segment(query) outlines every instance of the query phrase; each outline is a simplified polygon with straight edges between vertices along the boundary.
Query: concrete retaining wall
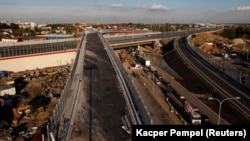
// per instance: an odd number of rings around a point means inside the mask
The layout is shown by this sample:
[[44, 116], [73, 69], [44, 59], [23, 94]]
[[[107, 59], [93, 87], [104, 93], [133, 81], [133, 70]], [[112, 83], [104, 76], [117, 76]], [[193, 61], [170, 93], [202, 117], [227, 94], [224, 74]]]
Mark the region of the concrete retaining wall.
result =
[[23, 56], [19, 56], [8, 58], [0, 58], [0, 70], [6, 70], [16, 72], [21, 71], [34, 69], [38, 68], [42, 68], [56, 66], [64, 65], [73, 63], [76, 56], [76, 50], [68, 50], [70, 51], [54, 52], [43, 54], [39, 54]]

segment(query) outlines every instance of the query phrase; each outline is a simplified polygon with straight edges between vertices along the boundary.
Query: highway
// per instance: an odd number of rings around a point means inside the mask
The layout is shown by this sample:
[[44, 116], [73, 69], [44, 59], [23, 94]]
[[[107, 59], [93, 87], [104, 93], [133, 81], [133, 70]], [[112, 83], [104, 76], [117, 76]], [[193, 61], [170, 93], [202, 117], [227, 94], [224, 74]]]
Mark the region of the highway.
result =
[[217, 30], [220, 29], [219, 27], [217, 28], [207, 28], [193, 29], [192, 31], [188, 30], [181, 31], [179, 32], [175, 31], [159, 32], [152, 32], [141, 34], [134, 34], [132, 31], [130, 34], [126, 35], [109, 36], [106, 36], [106, 37], [110, 44], [115, 44], [131, 42], [147, 40], [151, 40], [167, 38], [171, 38], [183, 36], [186, 36], [190, 34], [193, 34], [201, 32]]
[[237, 82], [233, 81], [229, 78], [225, 77], [224, 73], [220, 72], [205, 60], [203, 59], [190, 48], [185, 37], [181, 38], [179, 38], [175, 40], [175, 49], [188, 65], [199, 75], [219, 92], [226, 98], [231, 97], [241, 97], [241, 99], [239, 100], [233, 100], [229, 101], [232, 102], [237, 109], [238, 109], [248, 117], [250, 116], [250, 102], [249, 89], [237, 84]]

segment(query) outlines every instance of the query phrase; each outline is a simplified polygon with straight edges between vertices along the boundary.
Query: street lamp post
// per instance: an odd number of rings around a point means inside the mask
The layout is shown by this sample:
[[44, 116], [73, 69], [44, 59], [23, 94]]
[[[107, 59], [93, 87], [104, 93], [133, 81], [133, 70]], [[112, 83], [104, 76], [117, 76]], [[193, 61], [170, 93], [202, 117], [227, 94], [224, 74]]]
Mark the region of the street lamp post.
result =
[[210, 97], [207, 99], [211, 100], [215, 100], [219, 103], [219, 107], [218, 120], [218, 126], [220, 123], [220, 119], [221, 111], [221, 107], [224, 101], [231, 100], [236, 100], [240, 99], [240, 97], [236, 97], [226, 98], [222, 100], [217, 99], [217, 98]]
[[131, 26], [131, 37], [133, 43], [133, 33], [134, 35], [133, 23]]

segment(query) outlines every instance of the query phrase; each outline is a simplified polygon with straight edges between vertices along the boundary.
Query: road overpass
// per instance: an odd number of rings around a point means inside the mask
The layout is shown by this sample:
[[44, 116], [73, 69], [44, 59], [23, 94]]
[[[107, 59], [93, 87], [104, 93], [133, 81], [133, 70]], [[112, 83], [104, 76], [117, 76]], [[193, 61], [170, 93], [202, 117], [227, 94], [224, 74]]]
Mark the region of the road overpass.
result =
[[119, 49], [127, 48], [132, 47], [134, 47], [135, 45], [135, 47], [144, 45], [148, 45], [152, 46], [156, 43], [154, 42], [158, 42], [155, 40], [145, 40], [143, 41], [134, 41], [133, 43], [133, 41], [125, 43], [111, 44], [111, 46], [114, 50]]
[[[136, 125], [139, 124], [151, 124], [151, 119], [144, 104], [126, 71], [113, 51], [113, 48], [109, 46], [108, 42], [104, 39], [102, 35], [97, 32], [89, 33], [85, 36], [84, 36], [78, 49], [77, 54], [73, 68], [64, 91], [60, 99], [60, 103], [57, 104], [50, 121], [48, 128], [52, 136], [57, 140], [68, 141], [72, 136], [77, 137], [77, 131], [73, 131], [74, 125], [83, 122], [83, 119], [78, 117], [86, 114], [85, 121], [84, 123], [89, 122], [85, 127], [89, 127], [89, 130], [85, 129], [79, 131], [85, 131], [85, 138], [87, 133], [88, 138], [97, 138], [101, 137], [93, 134], [103, 129], [95, 129], [101, 127], [107, 128], [107, 130], [100, 132], [105, 132], [105, 136], [113, 133], [110, 131], [119, 132], [117, 124], [120, 120], [120, 116], [123, 112], [127, 114], [132, 124]], [[105, 127], [106, 121], [108, 119], [115, 119], [114, 123]], [[118, 98], [119, 95], [124, 97], [126, 105], [125, 108], [121, 98]], [[114, 137], [123, 137], [118, 134], [115, 136], [110, 136], [109, 140], [113, 140]], [[98, 122], [91, 121], [98, 118]], [[80, 106], [82, 102], [86, 106]], [[86, 83], [86, 78], [90, 82]], [[119, 106], [120, 107], [118, 111], [116, 110]], [[85, 102], [89, 101], [89, 105]], [[83, 112], [75, 112], [78, 110]], [[78, 113], [82, 113], [79, 116]], [[120, 110], [125, 109], [127, 110]]]
[[129, 32], [125, 32], [127, 34], [122, 34], [120, 33], [125, 33], [122, 31], [112, 31], [112, 33], [115, 35], [110, 36], [105, 34], [110, 32], [109, 30], [100, 31], [103, 35], [109, 42], [111, 46], [115, 49], [127, 48], [133, 46], [143, 45], [147, 45], [160, 46], [159, 40], [166, 38], [173, 38], [183, 36], [187, 36], [191, 34], [195, 34], [201, 32], [212, 31], [219, 30], [222, 28], [200, 28], [199, 30], [195, 29], [191, 31], [190, 30], [186, 30], [177, 32], [167, 31], [169, 32], [147, 32], [137, 33]]

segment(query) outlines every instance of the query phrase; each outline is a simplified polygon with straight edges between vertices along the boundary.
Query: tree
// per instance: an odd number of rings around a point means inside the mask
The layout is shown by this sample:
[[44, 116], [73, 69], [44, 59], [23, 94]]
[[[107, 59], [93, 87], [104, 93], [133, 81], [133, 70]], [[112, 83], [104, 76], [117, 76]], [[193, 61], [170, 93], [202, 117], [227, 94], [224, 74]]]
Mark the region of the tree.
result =
[[0, 23], [0, 29], [6, 29], [10, 28], [8, 24], [4, 23]]
[[235, 38], [236, 36], [235, 28], [226, 27], [223, 31], [221, 35], [224, 37], [231, 39]]
[[240, 25], [242, 26], [238, 26], [236, 29], [236, 33], [237, 37], [242, 38], [249, 38], [250, 36], [250, 27], [246, 25]]
[[20, 28], [19, 27], [18, 24], [12, 23], [11, 22], [10, 27], [12, 30], [16, 30]]

